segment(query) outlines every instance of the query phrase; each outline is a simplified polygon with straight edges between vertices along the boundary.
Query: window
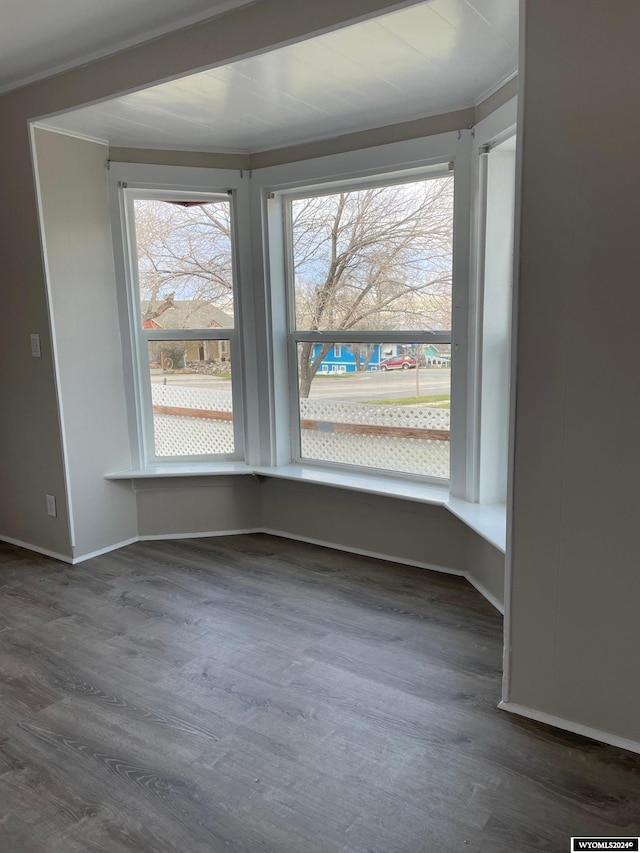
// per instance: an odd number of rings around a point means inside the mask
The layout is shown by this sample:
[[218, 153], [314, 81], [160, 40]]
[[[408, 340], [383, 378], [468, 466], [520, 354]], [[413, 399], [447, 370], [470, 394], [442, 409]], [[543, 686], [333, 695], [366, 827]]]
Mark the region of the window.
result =
[[139, 418], [144, 459], [148, 462], [170, 459], [237, 458], [241, 450], [232, 379], [238, 348], [235, 305], [236, 299], [232, 198], [227, 194], [158, 192], [124, 188], [130, 264], [130, 312], [137, 372]]
[[480, 155], [480, 199], [483, 213], [480, 236], [482, 249], [481, 278], [482, 344], [480, 379], [481, 389], [479, 431], [478, 499], [482, 503], [506, 503], [508, 439], [512, 293], [514, 230], [515, 176], [515, 136], [510, 136], [499, 143], [482, 147]]
[[394, 184], [372, 181], [365, 186], [348, 185], [283, 194], [289, 275], [289, 349], [291, 373], [294, 456], [301, 460], [444, 480], [449, 478], [451, 314], [452, 310], [453, 176], [447, 165], [418, 178]]
[[[129, 283], [120, 312], [135, 345], [124, 352], [127, 396], [134, 467], [160, 461], [245, 459], [250, 468], [269, 469], [297, 463], [321, 466], [323, 479], [349, 471], [447, 486], [454, 497], [487, 501], [487, 490], [477, 488], [480, 457], [487, 472], [491, 469], [489, 443], [505, 432], [502, 411], [499, 431], [492, 427], [483, 405], [490, 398], [489, 357], [482, 358], [482, 338], [490, 346], [489, 322], [496, 316], [489, 285], [475, 287], [479, 267], [469, 250], [478, 233], [472, 220], [477, 204], [471, 156], [482, 146], [467, 133], [399, 143], [393, 147], [256, 170], [253, 175], [225, 170], [111, 164], [110, 173], [114, 219], [124, 224], [113, 233], [117, 264]], [[498, 241], [506, 222], [508, 215], [494, 221]], [[210, 192], [210, 186], [228, 186], [232, 192]], [[282, 475], [304, 476], [295, 466]]]

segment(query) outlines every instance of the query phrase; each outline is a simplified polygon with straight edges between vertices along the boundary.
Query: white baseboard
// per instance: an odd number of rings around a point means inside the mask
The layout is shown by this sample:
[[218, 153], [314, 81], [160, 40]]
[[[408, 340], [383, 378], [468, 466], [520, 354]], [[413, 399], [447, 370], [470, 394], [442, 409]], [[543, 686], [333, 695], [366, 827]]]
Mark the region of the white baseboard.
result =
[[74, 565], [81, 563], [92, 558], [101, 556], [105, 554], [134, 543], [138, 542], [139, 538], [136, 536], [128, 539], [82, 555], [74, 556], [71, 562]]
[[246, 533], [253, 533], [262, 532], [260, 528], [249, 528], [236, 530], [188, 533], [158, 534], [144, 535], [133, 537], [110, 546], [79, 556], [73, 558], [72, 562], [74, 565], [105, 554], [126, 546], [142, 541], [171, 540], [214, 537], [219, 536], [236, 535]]
[[640, 743], [572, 721], [567, 720], [545, 712], [539, 711], [514, 703], [503, 700], [498, 704], [498, 708], [517, 715], [592, 739], [601, 742], [636, 753], [640, 753]]
[[374, 551], [338, 544], [328, 541], [300, 535], [270, 528], [262, 528], [259, 532], [329, 548], [359, 555], [424, 569], [461, 577], [466, 577], [465, 571], [450, 568], [438, 565], [394, 556]]
[[465, 578], [494, 608], [504, 616], [504, 607], [502, 603], [467, 571], [454, 569], [436, 564], [392, 556], [388, 554], [352, 547], [323, 540], [291, 533], [270, 528], [263, 528], [260, 532], [330, 548], [395, 563], [408, 565], [419, 568]]
[[2, 535], [0, 535], [0, 540], [5, 542], [52, 558], [72, 565], [73, 559], [70, 555], [66, 555], [43, 548], [26, 542]]
[[465, 578], [495, 609], [504, 615], [504, 607], [501, 602], [467, 571], [454, 569], [436, 564], [402, 558], [379, 552], [339, 544], [325, 540], [291, 533], [271, 528], [257, 528], [252, 528], [221, 531], [193, 533], [141, 535], [137, 541], [167, 540], [263, 533], [303, 542], [359, 555], [387, 561]]
[[152, 534], [140, 535], [136, 541], [151, 541], [172, 540], [219, 537], [226, 536], [260, 533], [264, 532], [263, 528], [257, 528], [235, 529], [231, 530], [189, 533], [161, 534]]
[[471, 585], [499, 612], [503, 615], [505, 611], [504, 604], [482, 584], [478, 581], [475, 578], [471, 572], [467, 571], [464, 575]]

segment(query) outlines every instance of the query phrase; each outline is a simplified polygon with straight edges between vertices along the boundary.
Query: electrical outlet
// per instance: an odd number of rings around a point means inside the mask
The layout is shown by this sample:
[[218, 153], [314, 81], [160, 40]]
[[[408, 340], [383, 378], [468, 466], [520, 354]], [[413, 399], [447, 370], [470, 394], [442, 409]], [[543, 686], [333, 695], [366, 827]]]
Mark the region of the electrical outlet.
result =
[[33, 357], [37, 358], [41, 358], [41, 349], [40, 336], [36, 333], [30, 334], [31, 353]]
[[57, 516], [56, 501], [55, 496], [47, 494], [46, 497], [47, 512], [49, 516], [55, 517]]

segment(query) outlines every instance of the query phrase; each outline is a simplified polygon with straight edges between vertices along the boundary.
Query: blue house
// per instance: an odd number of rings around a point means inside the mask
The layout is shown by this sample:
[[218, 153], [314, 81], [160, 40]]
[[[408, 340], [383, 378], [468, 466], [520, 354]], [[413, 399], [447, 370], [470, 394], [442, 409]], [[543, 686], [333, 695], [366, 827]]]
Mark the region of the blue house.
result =
[[[402, 345], [396, 344], [362, 344], [358, 345], [348, 344], [335, 344], [322, 359], [317, 372], [323, 374], [355, 373], [357, 372], [378, 370], [381, 361], [404, 353]], [[314, 359], [321, 353], [321, 344], [314, 344], [312, 358]]]
[[[381, 361], [401, 355], [411, 355], [417, 359], [422, 366], [433, 367], [449, 367], [451, 359], [450, 352], [450, 345], [436, 345], [430, 344], [423, 347], [417, 347], [398, 344], [362, 344], [358, 345], [348, 344], [335, 344], [322, 359], [317, 372], [321, 374], [331, 374], [352, 373], [378, 370]], [[321, 351], [321, 344], [314, 344], [312, 355], [314, 361]], [[419, 357], [414, 350], [420, 349]]]
[[422, 351], [422, 356], [420, 363], [428, 367], [432, 366], [445, 367], [450, 367], [451, 359], [451, 345], [440, 345], [428, 344]]

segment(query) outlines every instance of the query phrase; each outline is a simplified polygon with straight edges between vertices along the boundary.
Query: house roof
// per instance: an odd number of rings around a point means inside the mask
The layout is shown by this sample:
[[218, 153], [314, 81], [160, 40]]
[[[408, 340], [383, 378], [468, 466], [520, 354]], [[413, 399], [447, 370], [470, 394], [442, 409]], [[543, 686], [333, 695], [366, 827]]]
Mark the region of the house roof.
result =
[[[175, 300], [173, 307], [167, 309], [151, 321], [151, 327], [161, 329], [214, 328], [233, 328], [234, 324], [233, 316], [211, 303], [187, 300]], [[144, 316], [149, 306], [149, 301], [141, 301], [141, 309]]]

